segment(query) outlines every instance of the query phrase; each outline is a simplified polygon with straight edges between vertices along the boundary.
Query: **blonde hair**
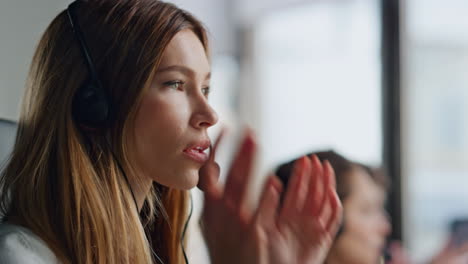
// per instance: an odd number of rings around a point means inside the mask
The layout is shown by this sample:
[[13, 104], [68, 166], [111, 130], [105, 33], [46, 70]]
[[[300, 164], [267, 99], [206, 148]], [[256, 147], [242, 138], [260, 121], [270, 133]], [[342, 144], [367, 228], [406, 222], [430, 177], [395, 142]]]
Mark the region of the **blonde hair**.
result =
[[61, 12], [50, 24], [41, 38], [32, 61], [26, 87], [14, 150], [1, 176], [1, 200], [0, 209], [6, 220], [27, 227], [44, 240], [62, 263], [153, 263], [160, 259], [165, 263], [178, 263], [182, 261], [180, 238], [183, 224], [186, 219], [187, 192], [168, 188], [154, 183], [149, 195], [145, 199], [141, 214], [136, 212], [131, 192], [112, 155], [113, 151], [127, 173], [134, 172], [128, 154], [134, 118], [140, 101], [156, 71], [164, 49], [175, 34], [188, 27], [198, 36], [208, 53], [206, 33], [201, 23], [188, 13], [171, 4], [153, 0], [84, 0], [76, 13], [99, 76], [114, 106], [112, 124], [106, 129], [84, 134], [73, 120], [71, 112], [73, 96], [89, 74], [65, 11]]

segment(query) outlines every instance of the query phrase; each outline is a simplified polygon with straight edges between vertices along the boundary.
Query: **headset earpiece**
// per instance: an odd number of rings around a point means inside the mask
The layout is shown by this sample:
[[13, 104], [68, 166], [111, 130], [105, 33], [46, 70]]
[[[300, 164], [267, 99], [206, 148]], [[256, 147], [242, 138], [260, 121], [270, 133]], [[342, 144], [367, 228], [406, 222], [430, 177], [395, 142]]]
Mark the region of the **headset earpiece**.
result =
[[73, 98], [72, 107], [72, 115], [76, 123], [81, 127], [88, 129], [93, 129], [108, 126], [111, 120], [110, 119], [111, 106], [107, 95], [98, 77], [97, 72], [78, 22], [75, 15], [75, 10], [80, 3], [79, 0], [70, 4], [67, 10], [69, 21], [83, 56], [83, 58], [88, 69], [89, 77], [87, 81], [77, 90]]
[[100, 85], [88, 80], [82, 87], [81, 86], [75, 94], [73, 99], [72, 106], [73, 117], [76, 122], [80, 125], [89, 128], [95, 128], [104, 126], [108, 122], [110, 113], [109, 112], [109, 104], [106, 96], [103, 91], [103, 89], [98, 87]]

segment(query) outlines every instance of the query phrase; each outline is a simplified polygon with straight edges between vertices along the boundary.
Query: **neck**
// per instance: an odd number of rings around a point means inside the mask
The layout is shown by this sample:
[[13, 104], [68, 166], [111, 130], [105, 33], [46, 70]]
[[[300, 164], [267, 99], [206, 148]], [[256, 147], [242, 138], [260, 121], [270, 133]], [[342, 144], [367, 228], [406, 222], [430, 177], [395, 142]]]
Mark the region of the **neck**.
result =
[[[132, 177], [128, 178], [131, 190], [133, 193], [136, 204], [138, 208], [137, 208], [139, 213], [140, 212], [142, 208], [144, 202], [151, 188], [153, 181], [149, 177], [145, 177], [144, 176], [140, 177]], [[145, 175], [140, 173], [139, 173], [136, 175]]]

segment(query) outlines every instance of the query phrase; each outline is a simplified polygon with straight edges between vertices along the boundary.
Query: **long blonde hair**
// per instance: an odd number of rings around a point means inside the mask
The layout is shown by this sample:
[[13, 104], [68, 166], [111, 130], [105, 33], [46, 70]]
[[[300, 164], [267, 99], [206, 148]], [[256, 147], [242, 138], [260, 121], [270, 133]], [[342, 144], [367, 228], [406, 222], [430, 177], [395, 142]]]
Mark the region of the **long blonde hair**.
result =
[[112, 154], [112, 150], [127, 173], [133, 171], [128, 153], [133, 124], [139, 103], [154, 76], [165, 48], [178, 31], [189, 28], [197, 35], [208, 53], [206, 33], [200, 22], [191, 15], [171, 4], [153, 0], [91, 0], [82, 2], [76, 13], [100, 79], [108, 93], [113, 106], [113, 121], [111, 126], [85, 135], [73, 120], [71, 112], [73, 96], [89, 74], [65, 11], [61, 12], [50, 24], [41, 38], [32, 61], [26, 87], [14, 150], [1, 175], [1, 197], [0, 210], [7, 221], [27, 227], [45, 241], [62, 263], [155, 263], [159, 258], [165, 263], [178, 263], [182, 261], [180, 240], [182, 225], [186, 218], [187, 192], [167, 188], [154, 183], [140, 214], [136, 211], [131, 192]]

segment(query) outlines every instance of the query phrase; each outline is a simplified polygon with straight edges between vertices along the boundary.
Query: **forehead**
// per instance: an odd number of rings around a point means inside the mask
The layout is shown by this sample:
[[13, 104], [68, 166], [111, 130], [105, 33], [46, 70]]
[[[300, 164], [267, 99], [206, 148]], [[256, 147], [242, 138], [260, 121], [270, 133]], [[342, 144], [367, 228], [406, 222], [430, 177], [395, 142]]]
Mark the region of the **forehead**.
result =
[[162, 57], [160, 66], [161, 68], [174, 65], [180, 65], [185, 66], [197, 71], [204, 72], [209, 72], [210, 66], [203, 44], [193, 31], [189, 29], [186, 29], [179, 32], [173, 37], [164, 51]]
[[382, 186], [381, 186], [370, 177], [372, 176], [362, 168], [354, 167], [350, 175], [351, 192], [351, 196], [358, 197], [381, 197], [385, 196], [385, 192]]

